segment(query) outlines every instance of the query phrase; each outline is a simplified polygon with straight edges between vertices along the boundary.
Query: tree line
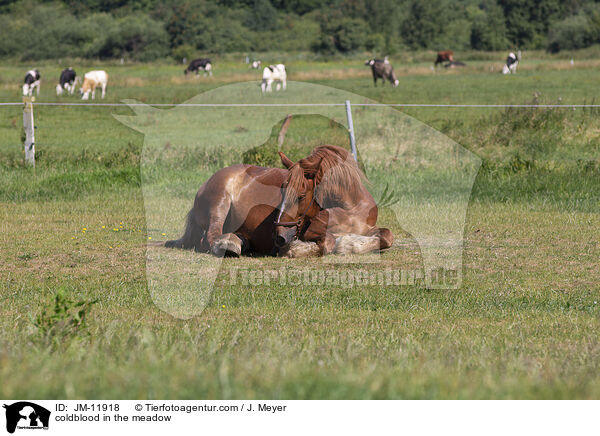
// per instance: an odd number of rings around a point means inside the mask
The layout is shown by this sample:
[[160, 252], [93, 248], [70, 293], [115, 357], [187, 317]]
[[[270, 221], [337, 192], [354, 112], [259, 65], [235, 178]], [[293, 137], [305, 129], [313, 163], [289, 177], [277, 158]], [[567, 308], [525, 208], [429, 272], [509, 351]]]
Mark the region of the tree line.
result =
[[148, 61], [171, 56], [176, 59], [189, 58], [199, 52], [219, 54], [233, 52], [298, 51], [326, 54], [348, 54], [365, 51], [392, 55], [403, 50], [469, 50], [547, 49], [552, 52], [568, 49], [577, 49], [600, 43], [600, 1], [593, 0], [317, 0], [0, 0], [0, 57], [26, 60], [71, 57], [108, 59], [121, 58]]

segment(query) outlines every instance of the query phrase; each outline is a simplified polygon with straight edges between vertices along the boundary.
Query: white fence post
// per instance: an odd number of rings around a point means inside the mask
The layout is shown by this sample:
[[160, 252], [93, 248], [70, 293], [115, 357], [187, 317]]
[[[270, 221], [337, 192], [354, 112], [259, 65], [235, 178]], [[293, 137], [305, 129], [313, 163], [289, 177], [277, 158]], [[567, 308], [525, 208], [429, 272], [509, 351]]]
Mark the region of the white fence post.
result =
[[23, 124], [25, 132], [24, 150], [25, 152], [25, 163], [35, 167], [35, 148], [34, 129], [33, 102], [36, 98], [32, 97], [23, 97], [24, 106], [23, 117]]
[[345, 101], [346, 112], [348, 123], [348, 127], [350, 139], [352, 153], [356, 161], [358, 161], [355, 139], [351, 109], [351, 105], [349, 100]]

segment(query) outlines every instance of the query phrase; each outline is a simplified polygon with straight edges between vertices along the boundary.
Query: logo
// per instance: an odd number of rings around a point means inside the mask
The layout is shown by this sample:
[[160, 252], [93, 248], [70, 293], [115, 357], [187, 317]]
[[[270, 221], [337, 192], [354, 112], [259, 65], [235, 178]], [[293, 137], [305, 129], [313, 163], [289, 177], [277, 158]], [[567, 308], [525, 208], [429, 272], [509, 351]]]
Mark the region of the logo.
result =
[[23, 402], [17, 402], [10, 405], [2, 405], [6, 410], [6, 428], [9, 433], [14, 433], [16, 429], [48, 429], [51, 412], [45, 408], [31, 402], [21, 401]]

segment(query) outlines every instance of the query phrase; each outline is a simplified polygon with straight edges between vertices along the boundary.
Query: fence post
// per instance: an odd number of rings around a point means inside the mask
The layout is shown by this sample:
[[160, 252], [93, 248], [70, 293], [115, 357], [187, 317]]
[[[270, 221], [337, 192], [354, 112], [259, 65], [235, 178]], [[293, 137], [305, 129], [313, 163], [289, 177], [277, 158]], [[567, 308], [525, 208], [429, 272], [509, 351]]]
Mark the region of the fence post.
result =
[[23, 97], [24, 106], [23, 117], [23, 125], [25, 133], [24, 149], [25, 153], [25, 163], [35, 167], [35, 150], [34, 127], [33, 106], [34, 96]]
[[349, 100], [345, 101], [346, 112], [348, 123], [348, 127], [350, 139], [350, 141], [352, 153], [356, 161], [358, 161], [356, 146], [355, 137], [354, 133], [353, 122], [351, 110], [351, 105]]

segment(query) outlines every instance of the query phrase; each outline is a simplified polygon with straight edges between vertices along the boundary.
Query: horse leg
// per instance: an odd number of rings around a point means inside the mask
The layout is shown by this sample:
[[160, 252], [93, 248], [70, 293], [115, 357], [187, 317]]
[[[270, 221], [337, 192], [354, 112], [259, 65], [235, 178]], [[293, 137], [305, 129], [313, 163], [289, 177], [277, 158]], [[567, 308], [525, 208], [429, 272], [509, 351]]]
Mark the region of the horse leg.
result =
[[243, 241], [237, 234], [233, 233], [227, 233], [223, 234], [214, 240], [210, 245], [212, 254], [218, 257], [238, 257], [242, 254]]
[[336, 239], [336, 243], [334, 251], [337, 254], [361, 254], [386, 249], [392, 246], [393, 240], [393, 236], [390, 230], [386, 228], [373, 227], [370, 231], [365, 234], [348, 234], [340, 236]]
[[240, 257], [242, 250], [242, 239], [237, 235], [233, 233], [223, 233], [223, 229], [231, 206], [231, 201], [228, 195], [224, 195], [215, 202], [219, 206], [212, 209], [209, 218], [209, 223], [206, 235], [207, 242], [210, 247], [210, 252], [217, 257]]
[[302, 236], [302, 240], [309, 242], [316, 242], [320, 255], [325, 255], [333, 253], [336, 245], [336, 238], [328, 231], [329, 213], [327, 210], [323, 210], [316, 215], [315, 217], [311, 219], [311, 223]]
[[103, 100], [105, 96], [106, 88], [107, 84], [105, 83], [104, 83], [100, 86], [102, 86], [102, 94], [101, 96]]
[[[321, 211], [311, 220], [311, 224], [304, 236], [309, 239], [320, 237], [320, 241], [324, 255], [333, 252], [340, 254], [362, 254], [390, 247], [394, 239], [389, 229], [380, 229], [368, 223], [373, 211], [362, 213], [356, 210], [350, 211], [340, 208], [332, 208]], [[342, 234], [334, 239], [332, 248], [328, 235]], [[360, 219], [360, 217], [364, 217], [364, 221]]]
[[386, 228], [382, 228], [374, 227], [368, 234], [368, 236], [377, 237], [379, 244], [379, 249], [381, 250], [386, 249], [391, 247], [393, 243], [393, 236], [390, 230]]

